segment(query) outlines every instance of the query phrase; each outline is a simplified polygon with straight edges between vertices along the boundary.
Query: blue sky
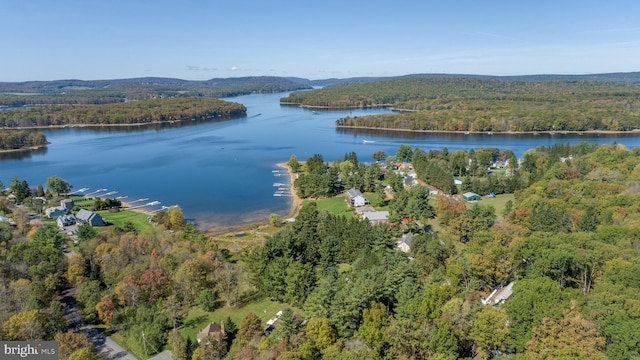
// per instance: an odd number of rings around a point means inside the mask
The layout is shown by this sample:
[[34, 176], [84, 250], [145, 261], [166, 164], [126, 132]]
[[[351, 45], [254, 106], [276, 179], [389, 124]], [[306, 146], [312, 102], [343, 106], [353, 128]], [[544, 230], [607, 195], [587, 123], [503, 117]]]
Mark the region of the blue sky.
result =
[[325, 0], [312, 2], [281, 0], [265, 1], [229, 0], [225, 1], [103, 0], [4, 0], [0, 7], [0, 81], [72, 79], [90, 80], [153, 76], [200, 80], [215, 78], [259, 75], [294, 76], [316, 79], [339, 77], [404, 75], [414, 73], [454, 73], [500, 75], [545, 74], [575, 74], [640, 71], [640, 1], [595, 1], [589, 0], [485, 1], [376, 1]]

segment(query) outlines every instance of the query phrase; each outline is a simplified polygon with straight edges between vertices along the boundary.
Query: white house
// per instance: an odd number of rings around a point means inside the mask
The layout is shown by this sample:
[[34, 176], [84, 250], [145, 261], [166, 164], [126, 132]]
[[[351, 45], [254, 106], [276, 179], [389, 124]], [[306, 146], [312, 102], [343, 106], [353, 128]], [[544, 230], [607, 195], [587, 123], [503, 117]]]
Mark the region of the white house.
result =
[[397, 239], [396, 244], [397, 244], [397, 248], [407, 254], [410, 250], [411, 244], [412, 242], [413, 234], [414, 233], [410, 232], [402, 235], [402, 237]]
[[364, 206], [369, 204], [369, 202], [359, 190], [353, 188], [349, 190], [345, 193], [345, 198], [349, 206], [356, 207]]

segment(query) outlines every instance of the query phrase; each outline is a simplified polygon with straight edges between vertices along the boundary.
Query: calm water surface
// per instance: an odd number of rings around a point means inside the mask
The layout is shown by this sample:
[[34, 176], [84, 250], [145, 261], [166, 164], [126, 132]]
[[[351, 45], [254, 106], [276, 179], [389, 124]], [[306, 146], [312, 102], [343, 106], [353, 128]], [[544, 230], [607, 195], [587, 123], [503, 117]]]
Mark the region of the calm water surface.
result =
[[289, 183], [286, 176], [274, 176], [277, 162], [286, 162], [293, 153], [302, 161], [319, 152], [328, 162], [342, 157], [346, 152], [355, 151], [361, 160], [368, 161], [374, 151], [381, 150], [392, 155], [402, 143], [427, 150], [447, 147], [450, 151], [491, 146], [512, 150], [519, 156], [528, 149], [541, 145], [550, 145], [557, 142], [571, 142], [620, 143], [630, 147], [640, 146], [640, 136], [523, 135], [519, 136], [487, 135], [419, 134], [399, 132], [341, 129], [333, 128], [336, 119], [345, 116], [358, 116], [389, 111], [384, 110], [324, 111], [314, 112], [297, 107], [281, 107], [278, 100], [287, 94], [268, 94], [243, 96], [226, 99], [244, 104], [248, 109], [246, 118], [171, 128], [137, 129], [111, 129], [77, 128], [53, 129], [44, 131], [51, 144], [45, 149], [27, 154], [4, 154], [0, 161], [0, 179], [6, 186], [14, 176], [27, 180], [32, 187], [45, 182], [48, 176], [57, 175], [67, 180], [77, 189], [84, 187], [114, 191], [130, 200], [141, 198], [159, 201], [164, 205], [179, 204], [188, 218], [203, 227], [247, 223], [265, 219], [272, 213], [287, 215], [291, 198], [272, 196], [277, 189], [273, 183]]

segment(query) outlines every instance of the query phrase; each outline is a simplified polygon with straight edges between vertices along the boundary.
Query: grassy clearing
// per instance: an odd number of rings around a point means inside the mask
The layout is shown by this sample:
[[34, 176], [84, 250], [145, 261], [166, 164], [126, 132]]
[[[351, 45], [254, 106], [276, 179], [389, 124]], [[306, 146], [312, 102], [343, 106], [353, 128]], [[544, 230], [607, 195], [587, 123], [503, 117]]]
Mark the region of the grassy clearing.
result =
[[[102, 218], [116, 226], [123, 227], [125, 223], [129, 222], [133, 223], [135, 227], [138, 231], [142, 231], [153, 226], [147, 221], [148, 215], [143, 213], [132, 211], [124, 210], [116, 212], [112, 212], [108, 210], [98, 211], [97, 212]], [[94, 203], [94, 198], [86, 198], [79, 196], [72, 196], [75, 206], [89, 210], [91, 210]]]
[[132, 211], [124, 211], [112, 212], [108, 210], [103, 211], [97, 211], [97, 213], [101, 215], [103, 219], [113, 224], [114, 226], [123, 227], [126, 222], [130, 222], [134, 224], [135, 228], [139, 231], [142, 231], [153, 226], [147, 220], [149, 215]]
[[[502, 194], [495, 197], [496, 198], [487, 197], [483, 197], [479, 204], [484, 205], [490, 205], [494, 207], [496, 211], [496, 215], [499, 222], [503, 220], [502, 214], [505, 208], [505, 205], [509, 200], [514, 201], [514, 194]], [[468, 209], [472, 207], [473, 203], [466, 203]]]
[[280, 228], [265, 225], [260, 227], [257, 229], [249, 229], [242, 231], [220, 235], [215, 235], [211, 237], [211, 242], [217, 245], [221, 248], [229, 250], [230, 253], [235, 254], [242, 252], [245, 249], [250, 249], [258, 246], [262, 246], [271, 235], [280, 230]]
[[375, 208], [378, 211], [388, 211], [388, 208], [389, 200], [380, 196], [380, 194], [372, 192], [368, 192], [363, 195], [370, 201], [371, 206]]
[[277, 312], [290, 306], [295, 312], [304, 316], [304, 314], [300, 309], [294, 308], [287, 304], [280, 303], [266, 299], [260, 299], [247, 304], [238, 308], [230, 308], [224, 307], [211, 312], [207, 312], [197, 307], [192, 308], [185, 319], [183, 328], [181, 330], [182, 335], [186, 338], [188, 337], [194, 341], [198, 332], [208, 324], [213, 321], [219, 323], [230, 317], [235, 324], [239, 325], [242, 319], [250, 312], [255, 313], [261, 320], [264, 326], [266, 321], [275, 316]]
[[[354, 218], [355, 216], [352, 208], [348, 207], [343, 194], [341, 194], [327, 199], [313, 200], [317, 204], [317, 208], [320, 210], [324, 210], [332, 214], [336, 215], [340, 215], [344, 216], [348, 218]], [[312, 200], [304, 200], [303, 203], [304, 205]]]

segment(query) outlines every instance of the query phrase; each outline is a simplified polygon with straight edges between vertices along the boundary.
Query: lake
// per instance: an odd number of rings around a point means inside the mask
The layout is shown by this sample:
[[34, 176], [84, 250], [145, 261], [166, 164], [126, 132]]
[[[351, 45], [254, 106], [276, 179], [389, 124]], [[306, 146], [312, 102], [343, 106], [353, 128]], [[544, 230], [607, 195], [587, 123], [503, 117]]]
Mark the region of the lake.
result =
[[389, 112], [385, 109], [341, 111], [311, 111], [299, 107], [279, 106], [279, 100], [285, 93], [248, 95], [225, 99], [244, 104], [248, 109], [246, 118], [170, 127], [103, 129], [80, 127], [43, 130], [51, 144], [47, 148], [28, 153], [0, 153], [0, 179], [6, 186], [14, 176], [27, 180], [31, 187], [44, 184], [49, 176], [56, 175], [70, 182], [75, 188], [106, 189], [119, 192], [108, 197], [127, 196], [126, 201], [142, 198], [161, 202], [161, 206], [180, 205], [188, 219], [195, 222], [202, 228], [248, 223], [267, 219], [272, 212], [285, 216], [289, 211], [290, 197], [273, 195], [279, 188], [274, 183], [288, 184], [288, 176], [279, 176], [277, 163], [286, 162], [293, 153], [302, 161], [319, 152], [327, 162], [343, 158], [345, 153], [355, 151], [361, 161], [372, 161], [371, 154], [379, 149], [393, 155], [401, 143], [427, 150], [447, 147], [450, 151], [483, 147], [510, 149], [519, 157], [529, 148], [561, 142], [577, 143], [583, 141], [605, 144], [617, 142], [630, 148], [640, 146], [640, 137], [636, 135], [543, 135], [433, 134], [344, 129], [336, 129], [333, 122], [340, 117]]

